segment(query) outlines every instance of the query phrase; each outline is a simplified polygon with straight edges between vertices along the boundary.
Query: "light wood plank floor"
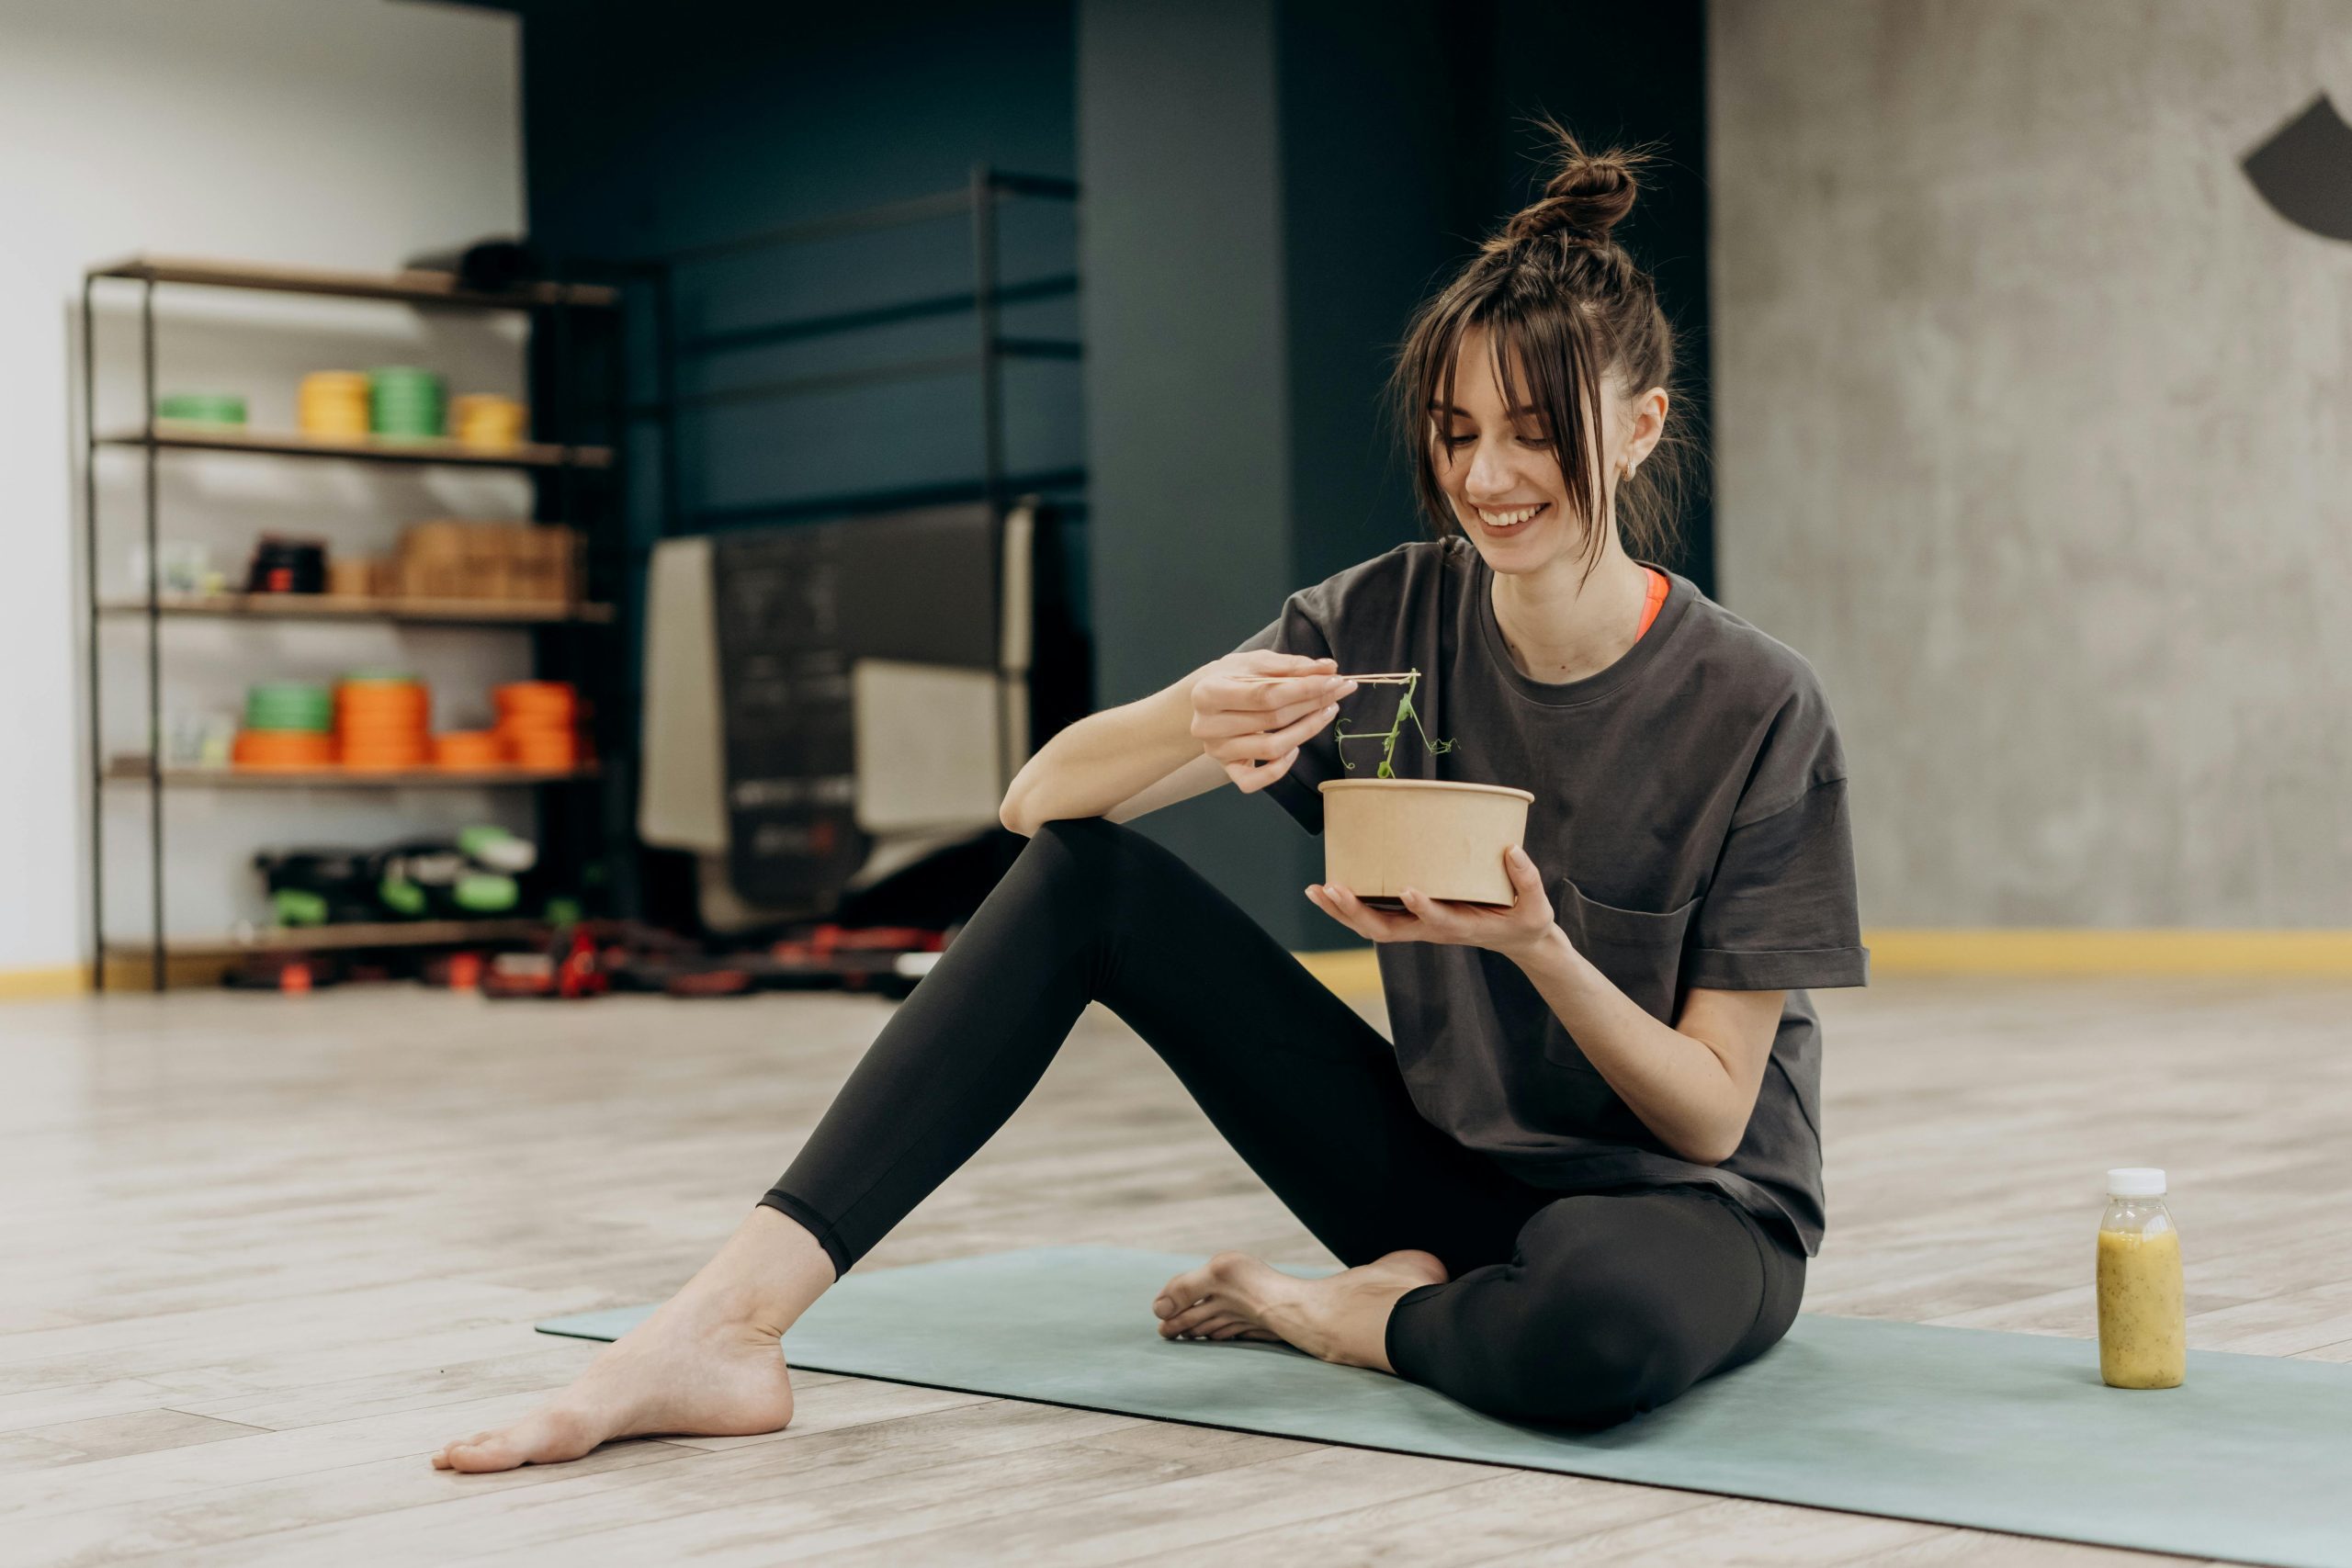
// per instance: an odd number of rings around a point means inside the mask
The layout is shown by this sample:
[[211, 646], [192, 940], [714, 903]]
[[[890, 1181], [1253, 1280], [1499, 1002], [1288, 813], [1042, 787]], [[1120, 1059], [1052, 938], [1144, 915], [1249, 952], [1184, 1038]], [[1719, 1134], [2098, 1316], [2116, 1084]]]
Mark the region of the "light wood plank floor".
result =
[[[2161, 1559], [1838, 1514], [1205, 1430], [821, 1375], [804, 1375], [795, 1426], [774, 1438], [624, 1443], [577, 1465], [475, 1478], [432, 1472], [424, 1457], [442, 1439], [515, 1415], [584, 1363], [594, 1348], [531, 1334], [537, 1317], [660, 1297], [692, 1270], [780, 1168], [889, 1007], [845, 995], [683, 1003], [626, 998], [566, 1007], [376, 988], [288, 999], [205, 993], [0, 1007], [0, 1557], [11, 1562], [442, 1562], [487, 1557], [587, 1562], [1110, 1562], [1213, 1552], [1219, 1562], [2098, 1563]], [[2352, 1360], [2352, 1226], [2346, 1205], [2352, 987], [2317, 983], [1896, 982], [1826, 997], [1832, 1238], [1812, 1278], [1810, 1310], [2072, 1335], [2090, 1332], [2089, 1246], [2109, 1165], [2168, 1166], [2188, 1250], [2192, 1345]], [[1292, 1263], [1327, 1262], [1119, 1021], [1096, 1009], [1012, 1126], [871, 1258], [872, 1269], [1057, 1240], [1198, 1251], [1238, 1245]]]

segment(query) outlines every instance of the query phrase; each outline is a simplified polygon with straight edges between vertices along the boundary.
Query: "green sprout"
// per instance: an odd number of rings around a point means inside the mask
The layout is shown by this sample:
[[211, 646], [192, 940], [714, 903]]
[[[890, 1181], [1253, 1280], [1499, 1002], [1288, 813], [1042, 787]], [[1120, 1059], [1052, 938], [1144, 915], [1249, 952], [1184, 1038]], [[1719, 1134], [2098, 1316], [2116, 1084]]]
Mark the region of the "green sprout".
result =
[[1431, 755], [1442, 754], [1452, 750], [1455, 744], [1454, 740], [1435, 741], [1429, 737], [1412, 703], [1413, 693], [1417, 689], [1420, 673], [1417, 668], [1409, 672], [1395, 722], [1384, 734], [1348, 734], [1346, 718], [1338, 720], [1336, 733], [1343, 766], [1352, 772], [1356, 764], [1346, 761], [1344, 746], [1350, 740], [1379, 740], [1385, 747], [1375, 773], [1379, 779], [1395, 779], [1393, 758], [1397, 739], [1407, 720], [1410, 720], [1420, 734], [1425, 748]]

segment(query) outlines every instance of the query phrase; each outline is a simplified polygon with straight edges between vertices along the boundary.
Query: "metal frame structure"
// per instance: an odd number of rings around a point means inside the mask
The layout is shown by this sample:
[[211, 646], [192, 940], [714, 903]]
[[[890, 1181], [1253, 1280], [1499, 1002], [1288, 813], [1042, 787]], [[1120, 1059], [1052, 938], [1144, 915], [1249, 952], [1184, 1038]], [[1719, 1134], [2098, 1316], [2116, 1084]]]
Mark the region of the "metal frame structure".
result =
[[[1077, 202], [1080, 188], [1069, 179], [1004, 173], [977, 164], [965, 188], [841, 213], [670, 254], [644, 266], [654, 293], [657, 396], [630, 409], [633, 417], [654, 422], [661, 430], [662, 536], [695, 533], [747, 523], [795, 521], [982, 500], [1001, 520], [1010, 496], [1025, 491], [1074, 489], [1085, 483], [1082, 467], [1018, 476], [1006, 473], [1001, 368], [1008, 359], [1079, 360], [1083, 351], [1077, 341], [1006, 338], [998, 330], [1004, 305], [1076, 294], [1080, 284], [1075, 271], [1009, 288], [1001, 284], [997, 209], [1007, 197]], [[775, 502], [687, 510], [678, 459], [677, 424], [682, 411], [723, 404], [777, 400], [874, 384], [935, 378], [965, 371], [978, 375], [981, 406], [980, 473], [973, 484], [886, 488]], [[774, 321], [683, 337], [676, 321], [676, 275], [684, 268], [741, 255], [962, 215], [970, 217], [974, 286], [971, 291], [856, 310]], [[679, 392], [679, 363], [685, 357], [759, 347], [967, 311], [975, 317], [974, 352], [801, 376], [692, 394]]]
[[[168, 976], [164, 796], [175, 782], [164, 773], [162, 708], [163, 603], [159, 555], [159, 464], [165, 450], [232, 450], [262, 456], [505, 468], [537, 473], [536, 513], [548, 517], [550, 477], [556, 518], [582, 528], [594, 569], [599, 533], [581, 507], [581, 480], [596, 472], [615, 480], [601, 510], [607, 526], [624, 527], [619, 497], [620, 417], [626, 381], [621, 333], [614, 332], [608, 382], [612, 446], [580, 445], [580, 399], [573, 369], [573, 313], [582, 309], [609, 310], [619, 321], [620, 293], [600, 286], [540, 282], [499, 294], [469, 289], [445, 273], [357, 274], [139, 257], [86, 270], [82, 292], [83, 564], [91, 886], [89, 924], [93, 987], [107, 986], [105, 790], [110, 782], [142, 784], [148, 789], [150, 986], [161, 992]], [[449, 442], [399, 448], [287, 438], [219, 438], [160, 430], [156, 417], [156, 289], [164, 284], [395, 301], [427, 310], [523, 311], [531, 319], [530, 353], [547, 327], [554, 351], [550, 375], [533, 375], [535, 434], [545, 442], [511, 454], [469, 452]], [[108, 605], [99, 597], [99, 456], [106, 447], [140, 452], [146, 574], [144, 604]], [[145, 771], [127, 773], [108, 768], [105, 755], [101, 622], [120, 612], [140, 615], [146, 627], [147, 695]], [[103, 435], [97, 429], [96, 300], [102, 281], [138, 285], [141, 419], [132, 431]], [[515, 622], [535, 632], [535, 660], [544, 663], [552, 652], [542, 634], [609, 625], [610, 617], [586, 615], [575, 604], [561, 619]], [[606, 788], [599, 837], [606, 843], [619, 812]], [[321, 945], [331, 943], [333, 928], [322, 928]]]
[[[1075, 340], [1006, 337], [1000, 329], [1004, 305], [1074, 296], [1080, 286], [1076, 270], [1007, 287], [1000, 276], [999, 208], [1008, 198], [1077, 203], [1080, 188], [1071, 179], [1003, 172], [976, 164], [964, 188], [834, 214], [669, 254], [640, 268], [653, 293], [657, 396], [628, 412], [659, 428], [662, 513], [658, 532], [665, 537], [747, 525], [831, 519], [978, 501], [989, 508], [998, 577], [992, 587], [1001, 614], [1002, 604], [1006, 510], [1017, 495], [1081, 490], [1087, 476], [1083, 466], [1015, 475], [1007, 471], [1003, 366], [1010, 359], [1079, 362], [1083, 345]], [[688, 509], [680, 465], [678, 430], [681, 412], [703, 407], [781, 400], [871, 385], [938, 378], [961, 372], [977, 374], [979, 391], [979, 470], [971, 482], [914, 487], [896, 486], [778, 502]], [[676, 321], [677, 275], [682, 269], [753, 254], [959, 216], [969, 217], [973, 288], [958, 293], [682, 336]], [[975, 319], [973, 352], [799, 376], [695, 393], [679, 391], [682, 358], [762, 347], [966, 312]], [[1000, 750], [1009, 750], [1007, 702], [999, 682]], [[1084, 502], [1060, 499], [1057, 509], [1082, 511]]]

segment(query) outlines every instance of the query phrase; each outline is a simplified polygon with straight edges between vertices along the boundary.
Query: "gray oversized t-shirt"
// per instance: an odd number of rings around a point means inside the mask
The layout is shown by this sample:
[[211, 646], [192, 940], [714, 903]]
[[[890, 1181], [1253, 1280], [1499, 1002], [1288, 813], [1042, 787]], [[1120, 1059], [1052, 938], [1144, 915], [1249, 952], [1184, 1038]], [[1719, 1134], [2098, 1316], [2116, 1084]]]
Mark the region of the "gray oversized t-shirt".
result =
[[[1790, 992], [1752, 1117], [1737, 1152], [1719, 1168], [1691, 1163], [1670, 1152], [1614, 1093], [1513, 961], [1480, 948], [1418, 942], [1384, 942], [1376, 949], [1398, 1062], [1417, 1107], [1430, 1122], [1532, 1184], [1566, 1193], [1662, 1183], [1711, 1185], [1817, 1250], [1825, 1224], [1819, 1129], [1820, 1027], [1804, 988], [1864, 984], [1842, 750], [1813, 670], [1799, 655], [1713, 602], [1678, 574], [1650, 629], [1612, 666], [1574, 682], [1539, 682], [1513, 664], [1491, 607], [1492, 572], [1464, 537], [1406, 544], [1289, 596], [1277, 620], [1240, 647], [1336, 659], [1341, 672], [1422, 671], [1415, 705], [1430, 736], [1456, 745], [1433, 757], [1409, 724], [1395, 750], [1397, 776], [1509, 784], [1533, 793], [1524, 843], [1576, 947], [1649, 1013], [1670, 1025], [1690, 987]], [[1322, 831], [1321, 781], [1374, 775], [1380, 747], [1351, 744], [1346, 770], [1329, 726], [1266, 791], [1311, 832]], [[1366, 685], [1341, 704], [1351, 731], [1386, 729], [1399, 688]]]

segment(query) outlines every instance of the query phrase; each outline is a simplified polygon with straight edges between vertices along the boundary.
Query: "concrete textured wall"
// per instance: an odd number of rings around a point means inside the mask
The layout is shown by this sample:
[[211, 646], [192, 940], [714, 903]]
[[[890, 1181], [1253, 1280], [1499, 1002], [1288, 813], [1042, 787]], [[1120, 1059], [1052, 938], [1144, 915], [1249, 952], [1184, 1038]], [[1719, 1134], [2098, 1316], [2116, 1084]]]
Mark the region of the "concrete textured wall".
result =
[[2246, 183], [2238, 161], [2324, 89], [2352, 106], [2352, 5], [2340, 0], [1966, 0], [1966, 4], [1714, 0], [1710, 30], [1719, 577], [1725, 603], [1808, 654], [1825, 679], [1849, 750], [1866, 920], [1882, 925], [2322, 926], [2352, 924], [2352, 248], [2288, 224]]

